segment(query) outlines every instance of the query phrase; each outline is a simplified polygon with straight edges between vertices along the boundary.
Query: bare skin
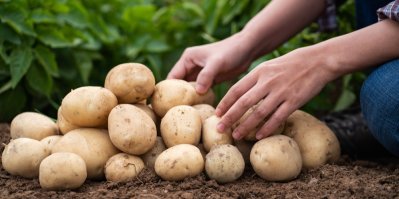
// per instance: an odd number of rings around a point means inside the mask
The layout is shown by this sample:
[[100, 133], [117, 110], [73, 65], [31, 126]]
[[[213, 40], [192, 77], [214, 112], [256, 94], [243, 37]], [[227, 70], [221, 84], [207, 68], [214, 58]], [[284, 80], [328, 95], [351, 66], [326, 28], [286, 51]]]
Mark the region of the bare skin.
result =
[[[311, 46], [295, 50], [283, 56], [262, 63], [233, 86], [227, 93], [216, 108], [216, 114], [222, 118], [217, 129], [222, 132], [233, 124], [252, 106], [263, 100], [256, 110], [234, 130], [233, 135], [234, 139], [240, 139], [253, 129], [265, 118], [269, 118], [256, 135], [257, 139], [261, 139], [269, 135], [294, 111], [299, 108], [320, 92], [327, 83], [345, 74], [371, 67], [399, 57], [399, 52], [397, 48], [399, 44], [399, 23], [387, 19], [360, 30]], [[237, 56], [253, 59], [273, 49], [305, 26], [319, 15], [320, 11], [309, 13], [309, 9], [304, 9], [300, 6], [291, 6], [284, 9], [292, 9], [292, 12], [274, 12], [275, 15], [293, 15], [297, 17], [282, 17], [278, 22], [282, 24], [280, 28], [284, 27], [284, 24], [296, 24], [296, 28], [291, 26], [282, 33], [278, 25], [271, 26], [266, 23], [275, 19], [271, 8], [276, 9], [282, 8], [286, 2], [302, 4], [311, 2], [313, 7], [324, 9], [323, 1], [298, 1], [292, 2], [288, 1], [274, 1], [248, 23], [239, 35], [230, 37], [229, 39], [239, 38], [245, 56]], [[237, 57], [232, 46], [227, 46], [228, 50], [217, 49], [223, 52], [219, 58], [220, 64], [207, 65], [207, 60], [211, 59], [214, 54], [200, 58], [206, 63], [202, 65], [194, 63], [190, 67], [186, 64], [178, 63], [182, 60], [198, 60], [197, 54], [184, 54], [169, 74], [169, 78], [197, 78], [197, 82], [201, 82], [203, 87], [197, 88], [197, 92], [201, 93], [209, 88], [217, 78], [226, 74], [231, 74], [230, 78], [247, 68], [241, 65], [251, 62], [241, 58], [230, 63], [225, 62]], [[213, 46], [203, 47], [197, 51], [211, 51]], [[196, 70], [197, 77], [190, 68], [203, 68]], [[301, 15], [311, 16], [307, 18], [300, 18]], [[262, 42], [270, 39], [273, 42]], [[206, 72], [203, 78], [201, 72]], [[180, 73], [175, 71], [185, 71]], [[276, 30], [280, 30], [277, 34]]]

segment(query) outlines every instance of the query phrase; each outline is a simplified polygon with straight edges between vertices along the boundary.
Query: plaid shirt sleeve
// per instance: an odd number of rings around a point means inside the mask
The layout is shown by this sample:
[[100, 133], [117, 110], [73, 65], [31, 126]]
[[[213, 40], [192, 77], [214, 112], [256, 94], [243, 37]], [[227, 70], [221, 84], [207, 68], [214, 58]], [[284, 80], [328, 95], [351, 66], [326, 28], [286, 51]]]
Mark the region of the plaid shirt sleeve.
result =
[[396, 0], [377, 10], [377, 13], [379, 20], [388, 19], [394, 20], [398, 22], [399, 22], [399, 0]]

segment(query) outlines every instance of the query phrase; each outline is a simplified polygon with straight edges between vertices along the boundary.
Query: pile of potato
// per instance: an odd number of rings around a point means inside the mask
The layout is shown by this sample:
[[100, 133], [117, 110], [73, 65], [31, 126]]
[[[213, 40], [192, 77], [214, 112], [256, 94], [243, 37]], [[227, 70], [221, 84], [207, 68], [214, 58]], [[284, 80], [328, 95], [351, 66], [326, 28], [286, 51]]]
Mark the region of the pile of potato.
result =
[[[208, 177], [220, 183], [227, 183], [238, 179], [243, 174], [245, 166], [251, 166], [260, 177], [269, 181], [288, 181], [296, 178], [303, 169], [316, 168], [329, 162], [334, 162], [339, 158], [340, 150], [338, 140], [328, 127], [312, 116], [299, 110], [293, 113], [283, 125], [270, 137], [257, 141], [255, 137], [255, 130], [242, 140], [233, 140], [231, 133], [233, 128], [221, 133], [216, 130], [216, 125], [220, 119], [214, 115], [214, 107], [215, 95], [211, 89], [204, 95], [197, 94], [195, 90], [195, 82], [187, 82], [183, 80], [164, 80], [156, 84], [152, 72], [144, 65], [137, 63], [125, 63], [112, 68], [106, 77], [104, 87], [88, 86], [78, 88], [73, 90], [65, 96], [59, 108], [56, 122], [42, 114], [30, 112], [21, 113], [12, 120], [10, 131], [12, 140], [6, 146], [2, 155], [2, 164], [4, 169], [11, 174], [29, 178], [38, 178], [42, 188], [50, 190], [78, 189], [87, 179], [94, 180], [123, 181], [134, 180], [145, 167], [151, 169], [164, 180], [175, 181], [198, 175], [205, 171]], [[257, 106], [253, 106], [233, 127], [246, 118]]]

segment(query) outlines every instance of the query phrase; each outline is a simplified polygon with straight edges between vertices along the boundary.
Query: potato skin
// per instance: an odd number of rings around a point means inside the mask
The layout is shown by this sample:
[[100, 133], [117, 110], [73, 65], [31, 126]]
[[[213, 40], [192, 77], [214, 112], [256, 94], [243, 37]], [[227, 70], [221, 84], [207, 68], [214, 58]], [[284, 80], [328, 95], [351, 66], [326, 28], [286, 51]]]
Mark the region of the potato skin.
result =
[[268, 137], [261, 140], [256, 143], [251, 150], [250, 159], [251, 164], [255, 172], [262, 178], [268, 181], [288, 181], [293, 179], [297, 177], [301, 171], [302, 165], [302, 161], [301, 156], [298, 145], [296, 143], [293, 139], [287, 136], [283, 135], [275, 135]]
[[63, 190], [79, 188], [85, 181], [87, 177], [86, 165], [84, 160], [80, 156], [73, 153], [62, 152], [52, 154], [43, 160], [40, 165], [39, 179], [40, 185], [43, 189], [50, 190]]
[[36, 140], [40, 140], [48, 136], [55, 135], [59, 134], [58, 125], [48, 117], [39, 113], [31, 112], [23, 112], [14, 117], [11, 123], [10, 130], [11, 138], [14, 139], [22, 137], [35, 139]]
[[191, 106], [196, 109], [199, 113], [201, 117], [202, 125], [204, 122], [204, 121], [213, 115], [215, 115], [215, 108], [208, 104], [198, 104]]
[[81, 127], [106, 127], [107, 123], [108, 116], [113, 107], [115, 107], [118, 103], [116, 96], [112, 92], [107, 89], [101, 87], [91, 86], [85, 86], [76, 89], [67, 94], [62, 101], [62, 114], [67, 121], [74, 125]]
[[29, 138], [16, 138], [18, 139], [11, 140], [9, 144], [5, 146], [5, 148], [2, 154], [2, 165], [5, 170], [9, 173], [13, 175], [21, 176], [27, 178], [35, 178], [39, 176], [39, 169], [40, 163], [46, 156], [50, 155], [50, 151], [48, 151], [44, 144], [37, 140]]
[[62, 110], [62, 106], [60, 106], [57, 113], [57, 122], [56, 122], [58, 126], [59, 130], [62, 134], [65, 134], [72, 130], [79, 128], [82, 128], [78, 126], [71, 123], [72, 122], [67, 121], [63, 115]]
[[156, 114], [155, 113], [152, 108], [147, 105], [143, 104], [132, 104], [135, 106], [138, 108], [139, 108], [145, 112], [154, 122], [156, 125], [158, 121], [158, 118]]
[[199, 149], [195, 146], [188, 144], [180, 144], [169, 148], [160, 154], [156, 160], [154, 168], [157, 175], [161, 177], [163, 180], [172, 181], [177, 181], [182, 180], [185, 178], [192, 177], [198, 175], [203, 171], [204, 167], [204, 160], [201, 154]]
[[203, 125], [202, 134], [202, 140], [204, 147], [207, 152], [209, 152], [213, 146], [217, 145], [228, 144], [232, 144], [233, 142], [232, 133], [231, 129], [227, 129], [226, 131], [221, 133], [217, 131], [216, 127], [218, 123], [220, 120], [220, 118], [214, 115], [205, 120], [205, 121]]
[[138, 63], [124, 63], [116, 66], [111, 69], [106, 76], [105, 83], [104, 87], [108, 89], [114, 93], [118, 100], [119, 104], [126, 103], [137, 103], [146, 99], [151, 96], [154, 90], [155, 84], [155, 78], [153, 74], [150, 69], [146, 66], [142, 64]]
[[232, 182], [238, 179], [243, 173], [245, 168], [245, 164], [244, 159], [242, 155], [238, 149], [234, 146], [229, 144], [219, 145], [212, 147], [211, 151], [206, 155], [205, 166], [205, 170], [210, 179], [215, 179], [219, 183], [225, 183]]
[[162, 137], [166, 146], [171, 147], [178, 144], [187, 144], [198, 145], [201, 137], [201, 120], [200, 116], [198, 112], [195, 108], [185, 105], [180, 105], [174, 107], [170, 109], [167, 113], [162, 119], [160, 128]]
[[145, 153], [151, 149], [155, 145], [157, 133], [156, 131], [156, 127], [153, 121], [145, 112], [138, 108], [133, 105], [127, 104], [120, 104], [113, 109], [109, 115], [108, 126], [110, 138], [112, 142], [117, 148], [126, 153], [134, 155], [140, 155]]
[[167, 112], [167, 111], [175, 106], [182, 105], [192, 105], [195, 99], [196, 93], [195, 89], [187, 82], [183, 80], [173, 79], [168, 79], [160, 82], [156, 84], [154, 92], [151, 99], [151, 104], [153, 109], [158, 116], [163, 117]]
[[[195, 105], [198, 104], [207, 104], [213, 106], [215, 102], [216, 96], [212, 88], [209, 88], [207, 92], [204, 94], [200, 94], [196, 92], [194, 93], [196, 94], [195, 99], [193, 104]], [[196, 82], [192, 81], [190, 82], [189, 82], [193, 87], [195, 90], [196, 86]]]
[[46, 137], [39, 141], [42, 143], [46, 146], [47, 150], [51, 152], [53, 147], [62, 137], [61, 135], [54, 135]]
[[132, 180], [134, 180], [137, 176], [145, 167], [143, 160], [140, 157], [123, 153], [118, 153], [110, 158], [106, 163], [105, 168], [105, 174], [107, 181], [120, 182], [124, 182]]
[[163, 151], [167, 149], [163, 141], [162, 137], [158, 136], [157, 135], [156, 142], [156, 143], [153, 148], [141, 156], [142, 158], [142, 159], [147, 167], [153, 169], [155, 164], [156, 159]]
[[302, 154], [303, 166], [306, 169], [310, 169], [319, 167], [327, 163], [335, 162], [339, 159], [341, 151], [339, 141], [335, 135], [328, 126], [311, 115], [301, 110], [297, 110], [289, 116], [286, 122], [286, 128], [283, 134], [293, 138], [297, 143]]

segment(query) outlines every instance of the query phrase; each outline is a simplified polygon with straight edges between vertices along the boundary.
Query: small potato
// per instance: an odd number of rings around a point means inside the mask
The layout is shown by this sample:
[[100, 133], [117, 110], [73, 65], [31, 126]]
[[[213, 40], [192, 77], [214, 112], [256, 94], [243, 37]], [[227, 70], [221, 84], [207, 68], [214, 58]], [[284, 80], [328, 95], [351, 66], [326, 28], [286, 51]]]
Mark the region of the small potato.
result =
[[340, 145], [338, 139], [328, 126], [327, 126], [322, 122], [308, 113], [298, 110], [289, 116], [286, 122], [287, 123], [286, 128], [283, 134], [293, 138], [297, 143], [301, 152], [302, 156], [303, 163], [303, 167], [307, 169], [316, 168], [328, 163], [334, 162], [338, 160], [340, 156]]
[[107, 130], [103, 129], [87, 128], [79, 128], [71, 131], [65, 135], [54, 145], [52, 149], [52, 153], [63, 152], [69, 152], [74, 153], [82, 157], [86, 164], [87, 170], [87, 179], [99, 180], [104, 178], [104, 167], [107, 160], [112, 156], [120, 152], [115, 147], [111, 142]]
[[242, 139], [240, 140], [234, 140], [234, 144], [241, 153], [243, 157], [246, 164], [250, 164], [250, 156], [251, 150], [255, 142], [249, 141], [247, 141]]
[[71, 123], [64, 118], [62, 111], [62, 106], [60, 106], [58, 110], [57, 117], [57, 123], [59, 130], [62, 134], [65, 134], [72, 130], [79, 128], [82, 128], [78, 126]]
[[49, 136], [39, 141], [41, 142], [46, 146], [47, 150], [51, 152], [53, 147], [62, 137], [61, 135], [52, 135], [54, 136]]
[[202, 124], [203, 124], [205, 120], [213, 115], [215, 115], [215, 108], [208, 104], [198, 104], [191, 107], [195, 108], [198, 111], [201, 117]]
[[84, 160], [80, 156], [73, 153], [54, 153], [47, 157], [41, 162], [40, 166], [39, 179], [40, 185], [43, 189], [50, 190], [63, 190], [74, 189], [82, 186], [85, 181], [87, 177], [86, 165]]
[[184, 105], [180, 105], [174, 107], [170, 109], [167, 113], [162, 119], [160, 128], [162, 137], [166, 146], [171, 147], [178, 144], [187, 144], [198, 145], [201, 138], [201, 119], [199, 114], [197, 110], [190, 106]]
[[228, 129], [224, 132], [219, 132], [216, 128], [217, 125], [220, 120], [220, 118], [214, 115], [205, 120], [202, 131], [202, 140], [204, 147], [207, 152], [209, 152], [212, 147], [216, 145], [228, 144], [232, 144], [233, 143], [233, 139], [231, 133], [231, 129]]
[[116, 96], [112, 92], [107, 89], [101, 87], [89, 86], [84, 86], [76, 89], [67, 94], [62, 101], [62, 114], [65, 119], [72, 124], [76, 126], [85, 127], [106, 127], [107, 123], [108, 116], [113, 107], [115, 107], [118, 103]]
[[143, 160], [139, 157], [132, 155], [131, 155], [124, 153], [120, 153], [111, 157], [107, 162], [105, 166], [105, 174], [107, 181], [120, 182], [124, 182], [132, 180], [134, 180], [137, 176], [145, 167]]
[[296, 143], [293, 139], [284, 135], [275, 135], [263, 139], [255, 143], [251, 151], [250, 157], [250, 161], [255, 172], [262, 178], [268, 181], [288, 181], [293, 179], [297, 177], [301, 171], [302, 165], [302, 161], [301, 156], [298, 145]]
[[182, 180], [185, 178], [192, 177], [198, 175], [203, 171], [204, 167], [204, 160], [198, 148], [192, 145], [188, 144], [180, 144], [169, 148], [160, 154], [156, 160], [154, 168], [157, 175], [163, 179], [169, 181], [177, 181]]
[[206, 155], [205, 166], [205, 170], [210, 179], [215, 179], [219, 183], [225, 183], [232, 182], [236, 180], [243, 174], [245, 167], [245, 163], [243, 158], [241, 154], [238, 149], [234, 146], [229, 144], [219, 145], [212, 147], [211, 151]]
[[137, 103], [146, 99], [151, 96], [154, 90], [155, 86], [155, 79], [153, 74], [151, 70], [146, 66], [142, 64], [138, 63], [124, 63], [116, 66], [111, 69], [108, 73], [106, 77], [104, 87], [108, 89], [113, 92], [118, 99], [119, 104], [126, 103]]
[[29, 138], [16, 138], [18, 139], [11, 140], [9, 144], [5, 146], [5, 148], [2, 154], [2, 165], [5, 170], [9, 173], [13, 175], [21, 176], [27, 178], [35, 178], [39, 176], [39, 169], [40, 163], [46, 156], [50, 155], [50, 151], [48, 151], [44, 144], [37, 140]]
[[58, 127], [55, 122], [48, 117], [39, 113], [31, 112], [25, 112], [20, 114], [19, 114], [13, 119], [11, 123], [10, 130], [11, 138], [14, 139], [22, 137], [35, 139], [36, 140], [40, 140], [48, 136], [55, 135], [59, 134]]
[[158, 121], [158, 118], [156, 114], [155, 113], [152, 108], [151, 109], [148, 105], [140, 104], [134, 104], [135, 107], [136, 105], [136, 107], [141, 109], [143, 111], [153, 120], [156, 125]]
[[[207, 104], [213, 106], [215, 102], [216, 96], [212, 89], [213, 88], [209, 88], [209, 90], [204, 94], [198, 94], [196, 91], [196, 95], [195, 100], [193, 104]], [[190, 82], [189, 82], [194, 88], [195, 90], [196, 86], [196, 82], [192, 82], [194, 81]]]
[[162, 117], [166, 114], [168, 110], [176, 106], [181, 105], [191, 105], [195, 102], [196, 93], [195, 89], [187, 82], [183, 80], [173, 79], [168, 79], [160, 82], [156, 85], [151, 101], [152, 107], [155, 112], [158, 116]]
[[159, 155], [160, 154], [165, 150], [166, 150], [166, 147], [161, 136], [160, 138], [159, 135], [156, 139], [156, 143], [153, 148], [141, 156], [144, 162], [147, 167], [153, 169], [155, 164], [156, 159]]
[[133, 105], [127, 104], [121, 104], [113, 108], [109, 116], [108, 125], [110, 138], [113, 144], [119, 149], [126, 153], [134, 155], [141, 155], [145, 153], [151, 149], [155, 145], [157, 136], [156, 127], [153, 121], [145, 112]]

